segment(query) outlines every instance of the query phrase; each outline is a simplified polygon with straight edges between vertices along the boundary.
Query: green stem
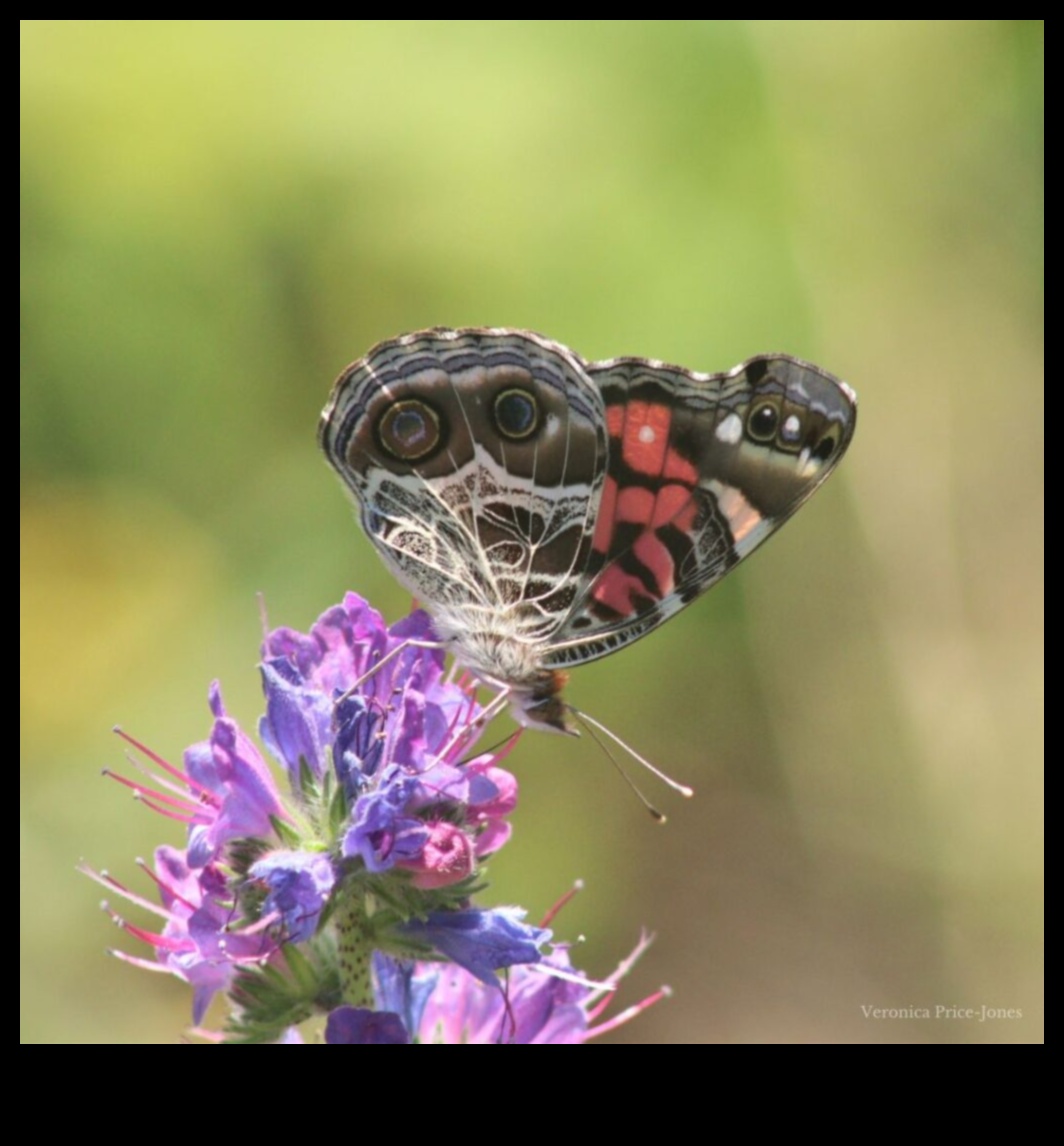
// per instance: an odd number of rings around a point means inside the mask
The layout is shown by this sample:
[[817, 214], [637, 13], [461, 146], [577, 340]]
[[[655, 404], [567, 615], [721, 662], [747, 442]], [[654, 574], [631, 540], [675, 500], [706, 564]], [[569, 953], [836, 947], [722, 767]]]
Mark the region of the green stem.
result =
[[342, 999], [346, 1004], [373, 1009], [374, 1003], [370, 963], [374, 948], [373, 931], [370, 925], [371, 903], [360, 892], [356, 884], [350, 884], [341, 891], [333, 919], [338, 937], [338, 959]]

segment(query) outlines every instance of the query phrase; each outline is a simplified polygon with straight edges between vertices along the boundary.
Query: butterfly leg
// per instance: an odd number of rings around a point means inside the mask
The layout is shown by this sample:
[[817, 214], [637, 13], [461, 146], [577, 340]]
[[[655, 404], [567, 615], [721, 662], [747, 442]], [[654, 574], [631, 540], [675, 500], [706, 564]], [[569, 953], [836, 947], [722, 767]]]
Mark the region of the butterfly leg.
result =
[[439, 760], [447, 760], [451, 755], [460, 753], [463, 749], [464, 742], [493, 720], [506, 706], [510, 698], [511, 689], [505, 686], [491, 699], [474, 720], [461, 726], [439, 753]]

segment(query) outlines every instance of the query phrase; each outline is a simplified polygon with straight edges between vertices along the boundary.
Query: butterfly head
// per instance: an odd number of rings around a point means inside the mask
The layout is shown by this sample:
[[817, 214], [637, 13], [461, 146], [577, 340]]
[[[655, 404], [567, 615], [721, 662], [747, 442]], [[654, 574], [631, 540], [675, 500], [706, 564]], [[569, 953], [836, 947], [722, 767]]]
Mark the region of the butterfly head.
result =
[[568, 674], [560, 671], [549, 671], [541, 674], [538, 680], [529, 686], [511, 686], [508, 691], [511, 712], [515, 720], [524, 727], [545, 731], [558, 732], [575, 736], [580, 735], [572, 726], [569, 716], [571, 708], [563, 699], [561, 693], [568, 679]]

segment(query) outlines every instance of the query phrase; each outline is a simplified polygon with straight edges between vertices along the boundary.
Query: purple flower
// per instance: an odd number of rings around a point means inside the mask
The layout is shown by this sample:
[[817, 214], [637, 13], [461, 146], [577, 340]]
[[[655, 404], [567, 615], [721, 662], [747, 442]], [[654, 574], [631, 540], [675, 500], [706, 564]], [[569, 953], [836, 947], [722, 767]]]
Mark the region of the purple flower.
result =
[[608, 1007], [618, 985], [650, 943], [645, 935], [631, 954], [601, 983], [591, 982], [572, 969], [566, 947], [557, 945], [540, 963], [514, 965], [503, 981], [485, 982], [460, 966], [402, 962], [378, 955], [373, 962], [378, 1010], [399, 1017], [414, 1042], [425, 1043], [583, 1043], [627, 1022], [669, 994], [665, 987], [610, 1019], [597, 1022]]
[[420, 786], [419, 779], [396, 765], [390, 765], [383, 773], [371, 791], [357, 799], [351, 819], [352, 825], [343, 839], [342, 850], [345, 856], [360, 856], [369, 872], [385, 872], [401, 860], [410, 860], [420, 856], [429, 834], [425, 821], [406, 813], [407, 806], [412, 804]]
[[498, 908], [484, 911], [470, 910], [433, 913], [423, 920], [412, 920], [401, 929], [408, 937], [426, 942], [442, 955], [465, 969], [484, 983], [496, 983], [495, 971], [515, 964], [539, 962], [539, 947], [550, 938], [550, 931], [525, 925], [522, 921], [526, 913], [519, 908]]
[[477, 869], [475, 846], [469, 834], [450, 822], [441, 820], [429, 825], [426, 838], [416, 858], [399, 861], [398, 866], [412, 873], [411, 883], [415, 888], [426, 889], [443, 888], [469, 878]]
[[209, 740], [192, 746], [185, 753], [184, 761], [190, 789], [202, 797], [209, 792], [214, 798], [191, 827], [189, 835], [189, 863], [200, 866], [215, 858], [226, 843], [236, 838], [268, 835], [271, 831], [271, 817], [286, 815], [271, 772], [253, 742], [225, 712], [219, 687], [216, 681], [209, 691], [209, 702], [215, 721]]
[[156, 850], [154, 878], [160, 894], [161, 907], [141, 898], [109, 876], [83, 866], [81, 870], [102, 885], [166, 920], [161, 933], [135, 926], [112, 912], [112, 918], [128, 933], [155, 948], [157, 964], [116, 950], [115, 956], [146, 969], [165, 971], [188, 982], [193, 989], [193, 1023], [200, 1023], [215, 993], [229, 988], [236, 968], [243, 964], [257, 965], [266, 961], [276, 947], [259, 929], [244, 930], [233, 926], [234, 906], [224, 874], [211, 863], [196, 869], [189, 866], [183, 852], [165, 845]]
[[330, 694], [306, 684], [293, 664], [280, 656], [264, 661], [261, 667], [266, 704], [266, 712], [259, 724], [260, 736], [274, 757], [287, 767], [293, 785], [297, 782], [301, 761], [309, 766], [315, 777], [320, 778], [329, 764], [329, 751], [333, 737], [332, 727], [334, 703]]
[[359, 1018], [373, 1000], [364, 970], [374, 950], [386, 950], [398, 956], [452, 958], [484, 982], [520, 962], [537, 962], [548, 932], [525, 925], [516, 909], [477, 911], [467, 899], [482, 860], [507, 842], [517, 783], [500, 765], [515, 737], [499, 751], [467, 759], [481, 730], [474, 690], [443, 680], [443, 653], [434, 646], [427, 616], [417, 612], [390, 630], [362, 600], [349, 593], [342, 604], [326, 611], [307, 634], [279, 628], [265, 638], [261, 673], [266, 702], [260, 736], [287, 773], [290, 791], [283, 796], [256, 744], [225, 711], [217, 684], [209, 692], [213, 724], [208, 738], [186, 750], [182, 771], [127, 736], [158, 770], [148, 787], [123, 779], [150, 807], [188, 825], [187, 848], [159, 848], [155, 876], [163, 906], [154, 907], [107, 876], [88, 873], [117, 893], [165, 918], [158, 933], [118, 920], [128, 932], [154, 948], [157, 964], [125, 955], [140, 966], [156, 966], [186, 980], [194, 989], [193, 1018], [198, 1024], [214, 994], [227, 991], [237, 1006], [228, 1035], [246, 1041], [273, 1041], [339, 991], [348, 1010], [331, 1009], [334, 1041], [394, 1041], [388, 1022]]
[[264, 882], [269, 890], [262, 908], [264, 917], [277, 916], [281, 920], [286, 941], [296, 943], [309, 939], [317, 929], [319, 918], [335, 883], [336, 876], [333, 864], [326, 855], [278, 850], [257, 861], [250, 869], [251, 876]]
[[325, 1037], [326, 1044], [350, 1044], [367, 1045], [406, 1044], [410, 1042], [410, 1037], [399, 1016], [390, 1012], [376, 1012], [363, 1008], [344, 1006], [331, 1011], [327, 1021]]

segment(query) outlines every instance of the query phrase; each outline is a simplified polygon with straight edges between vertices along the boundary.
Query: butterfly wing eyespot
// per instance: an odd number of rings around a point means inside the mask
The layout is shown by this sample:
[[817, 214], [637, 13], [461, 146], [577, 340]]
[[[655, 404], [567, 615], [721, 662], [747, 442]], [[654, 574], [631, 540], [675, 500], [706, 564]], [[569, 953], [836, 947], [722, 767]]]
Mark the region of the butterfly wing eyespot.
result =
[[524, 389], [511, 387], [500, 392], [496, 397], [493, 404], [494, 425], [505, 438], [515, 441], [523, 441], [533, 436], [540, 429], [541, 420], [540, 407], [535, 395]]
[[405, 399], [393, 403], [381, 414], [376, 427], [376, 435], [381, 448], [393, 457], [401, 461], [412, 462], [424, 460], [438, 449], [445, 437], [441, 416], [431, 405], [419, 399]]
[[821, 464], [827, 462], [836, 451], [839, 441], [837, 433], [828, 431], [811, 450], [811, 456], [813, 460]]
[[776, 404], [770, 401], [763, 401], [758, 403], [752, 408], [747, 421], [747, 433], [752, 440], [761, 443], [768, 443], [774, 440], [780, 420], [779, 410]]

